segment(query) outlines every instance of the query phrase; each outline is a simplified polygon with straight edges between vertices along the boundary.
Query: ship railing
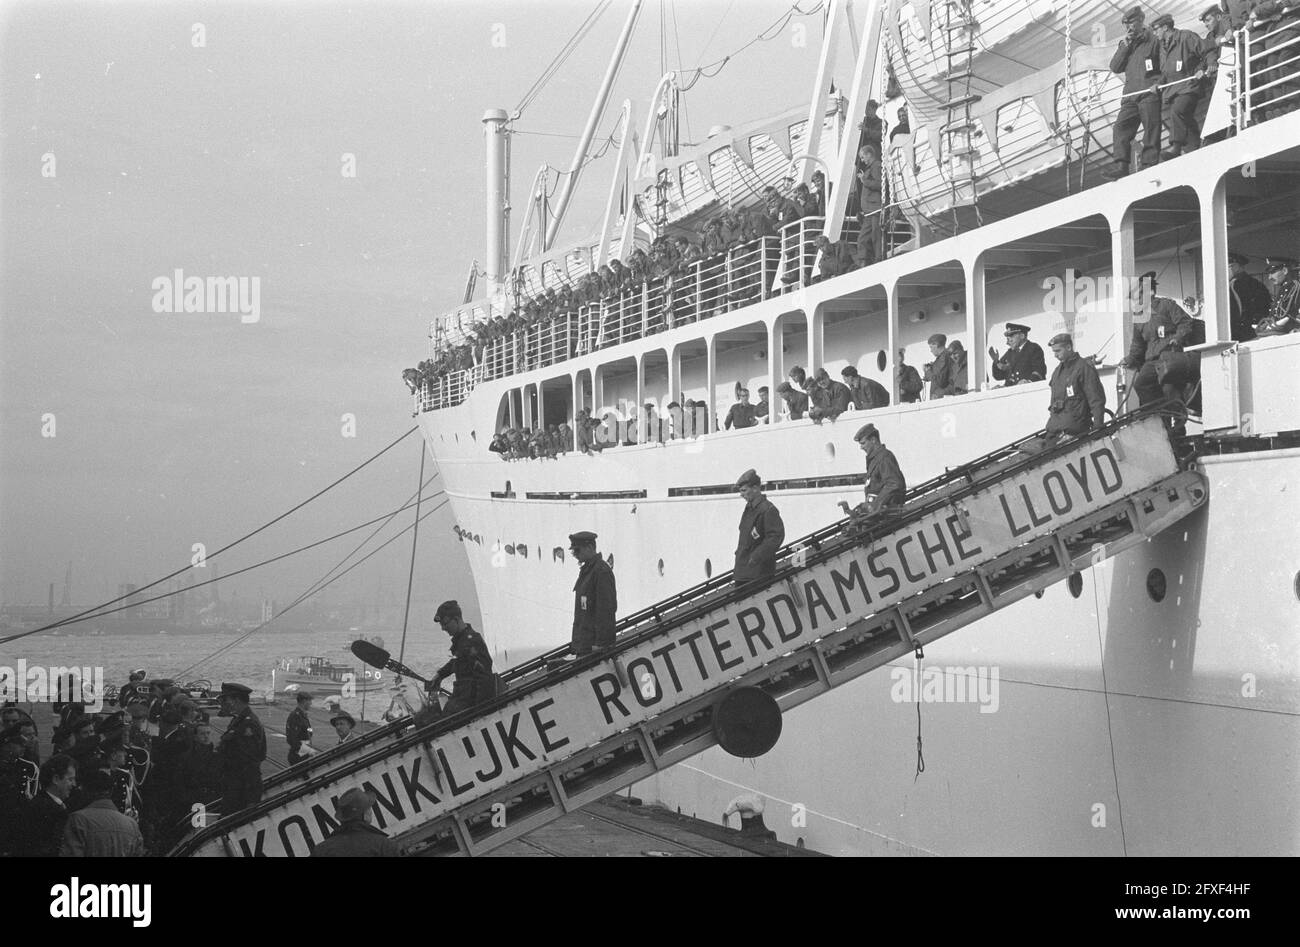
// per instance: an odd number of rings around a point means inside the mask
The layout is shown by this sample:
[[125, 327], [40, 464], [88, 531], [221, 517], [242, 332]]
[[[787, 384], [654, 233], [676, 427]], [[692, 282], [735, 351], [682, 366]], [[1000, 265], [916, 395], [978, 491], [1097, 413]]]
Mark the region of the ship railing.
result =
[[1280, 22], [1268, 24], [1254, 31], [1247, 28], [1237, 33], [1237, 61], [1242, 64], [1240, 102], [1237, 112], [1237, 120], [1239, 129], [1261, 120], [1267, 112], [1277, 109], [1289, 111], [1300, 105], [1300, 21], [1293, 10], [1282, 15]]

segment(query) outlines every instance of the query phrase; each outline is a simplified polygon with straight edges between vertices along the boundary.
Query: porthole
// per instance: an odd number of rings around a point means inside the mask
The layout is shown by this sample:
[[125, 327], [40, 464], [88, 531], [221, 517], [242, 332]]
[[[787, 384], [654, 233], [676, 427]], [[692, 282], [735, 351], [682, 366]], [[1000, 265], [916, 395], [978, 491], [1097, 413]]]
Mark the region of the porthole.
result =
[[705, 568], [706, 578], [711, 578], [712, 574], [712, 567], [711, 560], [706, 558], [705, 564]]
[[1034, 595], [1036, 599], [1042, 599], [1044, 595], [1044, 590], [1040, 589], [1035, 591]]
[[877, 355], [876, 364], [877, 362], [878, 371], [883, 372], [885, 371], [887, 364], [887, 356], [885, 350], [880, 350]]
[[1082, 574], [1078, 572], [1072, 572], [1067, 581], [1067, 587], [1072, 597], [1077, 599], [1081, 596], [1083, 588], [1083, 583]]
[[1167, 582], [1164, 573], [1159, 569], [1152, 569], [1147, 576], [1146, 585], [1147, 592], [1153, 601], [1160, 602], [1165, 598], [1167, 590]]
[[834, 460], [836, 456], [836, 449], [834, 443], [828, 442], [825, 447], [825, 451], [827, 459]]
[[[659, 576], [663, 577], [665, 573], [665, 564], [662, 558], [658, 560], [657, 568]], [[1298, 581], [1300, 581], [1300, 577], [1298, 577]]]

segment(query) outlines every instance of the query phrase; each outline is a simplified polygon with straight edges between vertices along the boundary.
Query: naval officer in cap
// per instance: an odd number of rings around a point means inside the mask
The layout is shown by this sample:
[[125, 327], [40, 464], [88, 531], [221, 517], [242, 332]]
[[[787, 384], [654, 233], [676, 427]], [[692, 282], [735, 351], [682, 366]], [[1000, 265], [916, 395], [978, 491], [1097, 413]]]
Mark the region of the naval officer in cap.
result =
[[994, 348], [990, 346], [989, 355], [993, 360], [992, 375], [995, 380], [1004, 381], [1008, 386], [1044, 380], [1047, 376], [1045, 356], [1040, 346], [1028, 340], [1029, 327], [1021, 324], [1007, 323], [1004, 334], [1009, 350], [999, 359]]
[[[308, 713], [311, 709], [314, 697], [309, 691], [299, 691], [296, 695], [296, 707], [288, 716], [285, 727], [285, 735], [289, 750], [288, 760], [290, 767], [307, 758], [315, 749], [311, 746], [314, 732]], [[302, 752], [305, 745], [307, 752]]]
[[266, 739], [262, 724], [249, 707], [250, 687], [240, 683], [222, 683], [219, 716], [232, 717], [220, 740], [218, 751], [221, 789], [222, 793], [221, 814], [228, 815], [259, 802], [263, 792], [260, 764], [266, 757]]
[[1300, 284], [1297, 280], [1297, 261], [1291, 258], [1269, 257], [1266, 261], [1267, 277], [1276, 287], [1269, 313], [1256, 327], [1257, 334], [1262, 337], [1287, 334], [1300, 328]]
[[496, 697], [496, 678], [492, 669], [492, 658], [483, 638], [470, 624], [464, 621], [462, 611], [456, 600], [442, 602], [433, 618], [451, 638], [451, 657], [445, 665], [437, 671], [428, 687], [429, 694], [435, 694], [442, 680], [453, 675], [456, 679], [451, 696], [442, 712], [447, 715], [454, 714]]
[[753, 468], [742, 473], [737, 482], [737, 488], [746, 505], [740, 521], [733, 576], [735, 586], [772, 576], [776, 570], [776, 554], [783, 544], [785, 531], [779, 511], [761, 492], [761, 479]]
[[1106, 399], [1104, 388], [1092, 360], [1080, 357], [1074, 349], [1072, 335], [1061, 333], [1052, 338], [1049, 344], [1058, 363], [1050, 380], [1051, 399], [1046, 430], [1054, 434], [1082, 435], [1103, 425]]
[[1231, 338], [1238, 342], [1250, 341], [1256, 337], [1255, 325], [1267, 315], [1272, 303], [1271, 295], [1266, 287], [1247, 272], [1248, 258], [1240, 253], [1232, 252], [1227, 255], [1230, 273], [1229, 285]]
[[574, 655], [580, 656], [612, 647], [614, 643], [617, 605], [616, 583], [612, 569], [597, 550], [597, 535], [589, 530], [570, 534], [570, 550], [581, 566], [574, 588], [575, 599], [571, 646]]

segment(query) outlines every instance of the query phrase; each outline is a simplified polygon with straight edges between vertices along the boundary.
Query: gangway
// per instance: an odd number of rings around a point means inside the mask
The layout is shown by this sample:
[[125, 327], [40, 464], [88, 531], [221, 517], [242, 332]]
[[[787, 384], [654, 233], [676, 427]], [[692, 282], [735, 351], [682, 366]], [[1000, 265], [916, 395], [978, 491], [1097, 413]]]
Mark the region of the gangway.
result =
[[1039, 432], [911, 489], [902, 511], [868, 521], [866, 530], [846, 518], [784, 547], [772, 579], [736, 587], [727, 573], [620, 620], [615, 649], [557, 666], [563, 648], [506, 671], [504, 693], [493, 701], [422, 728], [396, 723], [269, 782], [263, 802], [195, 831], [172, 854], [224, 856], [304, 856], [335, 827], [333, 799], [359, 784], [376, 796], [375, 821], [409, 852], [483, 854], [567, 813], [718, 744], [714, 713], [724, 698], [743, 688], [786, 711], [1154, 536], [1203, 504], [1209, 492], [1204, 477], [1178, 460], [1159, 413], [1145, 409], [1115, 420], [1085, 437], [1054, 441]]

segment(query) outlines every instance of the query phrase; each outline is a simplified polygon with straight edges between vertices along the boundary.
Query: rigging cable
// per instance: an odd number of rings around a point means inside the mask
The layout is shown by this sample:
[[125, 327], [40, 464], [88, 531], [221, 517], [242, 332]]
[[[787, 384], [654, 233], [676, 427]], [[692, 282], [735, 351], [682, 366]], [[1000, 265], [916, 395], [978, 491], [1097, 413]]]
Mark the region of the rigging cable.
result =
[[[418, 430], [418, 426], [414, 426], [376, 453], [319, 491], [278, 516], [205, 557], [205, 562], [260, 533], [296, 512], [352, 476], [386, 453], [411, 434]], [[66, 619], [1, 639], [1, 644], [32, 634], [36, 634], [83, 618], [102, 609], [161, 584], [193, 568], [191, 564], [158, 579], [140, 588], [85, 610]]]
[[419, 487], [417, 491], [416, 508], [406, 599], [404, 613], [401, 643], [399, 651], [399, 663], [404, 662], [404, 655], [409, 617], [411, 597], [413, 585], [418, 537], [418, 527], [420, 519], [420, 504], [422, 499], [423, 485], [423, 480], [426, 458], [426, 445], [421, 441], [420, 448], [421, 452], [420, 471], [417, 480]]
[[612, 0], [599, 0], [597, 6], [587, 17], [539, 76], [521, 99], [514, 110], [516, 115], [521, 114], [538, 97], [545, 87], [576, 49], [582, 40], [608, 8]]

